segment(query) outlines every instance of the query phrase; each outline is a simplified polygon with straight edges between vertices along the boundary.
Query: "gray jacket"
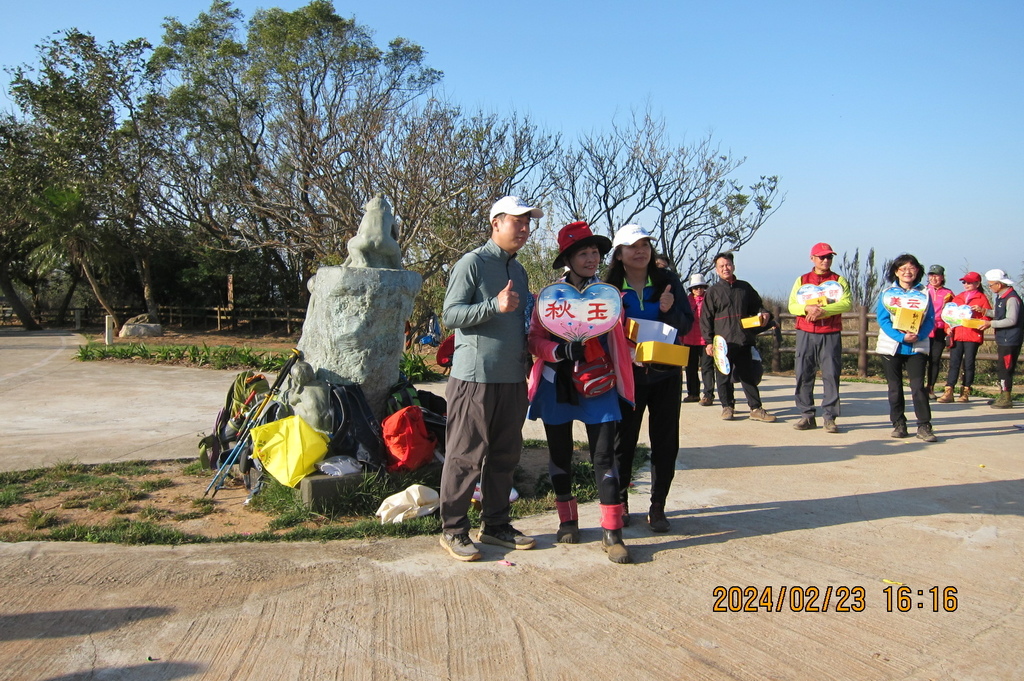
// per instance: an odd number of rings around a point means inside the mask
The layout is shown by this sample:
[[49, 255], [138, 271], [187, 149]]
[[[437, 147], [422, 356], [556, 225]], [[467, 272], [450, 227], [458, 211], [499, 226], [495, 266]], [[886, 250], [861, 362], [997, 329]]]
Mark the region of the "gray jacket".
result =
[[[527, 363], [525, 309], [530, 296], [526, 271], [518, 261], [500, 248], [493, 240], [464, 255], [452, 269], [443, 306], [442, 323], [455, 331], [455, 351], [450, 375], [461, 380], [480, 383], [517, 383], [526, 381]], [[503, 314], [498, 312], [497, 296], [511, 279], [514, 290], [519, 295], [519, 305], [516, 310]]]

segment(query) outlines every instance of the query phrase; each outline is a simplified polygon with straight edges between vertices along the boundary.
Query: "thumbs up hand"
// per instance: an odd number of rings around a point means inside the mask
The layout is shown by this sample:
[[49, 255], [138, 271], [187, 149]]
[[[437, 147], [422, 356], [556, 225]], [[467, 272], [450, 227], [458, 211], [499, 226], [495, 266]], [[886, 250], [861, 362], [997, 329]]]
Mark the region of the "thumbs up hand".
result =
[[659, 310], [664, 313], [669, 311], [672, 307], [674, 303], [674, 296], [671, 291], [672, 286], [667, 286], [665, 290], [661, 295], [659, 301]]
[[499, 313], [504, 313], [516, 310], [519, 305], [519, 294], [512, 289], [513, 283], [510, 279], [505, 288], [501, 290], [497, 296], [498, 307]]

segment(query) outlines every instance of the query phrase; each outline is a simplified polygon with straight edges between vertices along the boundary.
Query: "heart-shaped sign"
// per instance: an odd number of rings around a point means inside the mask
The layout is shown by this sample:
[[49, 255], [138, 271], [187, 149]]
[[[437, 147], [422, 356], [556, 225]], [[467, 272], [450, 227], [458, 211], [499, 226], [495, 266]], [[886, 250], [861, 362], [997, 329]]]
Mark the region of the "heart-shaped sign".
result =
[[890, 312], [894, 312], [899, 309], [905, 309], [917, 311], [924, 309], [931, 304], [927, 294], [917, 289], [912, 289], [893, 294], [887, 293], [883, 301], [885, 306]]
[[551, 333], [568, 341], [582, 341], [608, 333], [620, 320], [622, 308], [621, 303], [621, 294], [617, 288], [609, 284], [601, 283], [591, 284], [581, 291], [566, 283], [554, 283], [540, 290], [537, 301], [537, 311], [542, 326]]
[[962, 326], [965, 320], [972, 318], [973, 312], [969, 305], [958, 305], [952, 302], [948, 302], [943, 308], [941, 312], [941, 317], [944, 322], [951, 327]]

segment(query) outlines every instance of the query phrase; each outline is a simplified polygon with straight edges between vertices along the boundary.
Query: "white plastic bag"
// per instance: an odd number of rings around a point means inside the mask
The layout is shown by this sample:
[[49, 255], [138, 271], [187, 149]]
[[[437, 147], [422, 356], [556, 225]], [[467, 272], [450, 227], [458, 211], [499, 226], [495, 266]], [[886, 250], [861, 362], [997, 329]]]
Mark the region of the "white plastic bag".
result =
[[362, 467], [356, 459], [350, 456], [343, 455], [328, 458], [318, 463], [317, 466], [323, 473], [333, 476], [340, 476], [358, 474], [362, 472]]

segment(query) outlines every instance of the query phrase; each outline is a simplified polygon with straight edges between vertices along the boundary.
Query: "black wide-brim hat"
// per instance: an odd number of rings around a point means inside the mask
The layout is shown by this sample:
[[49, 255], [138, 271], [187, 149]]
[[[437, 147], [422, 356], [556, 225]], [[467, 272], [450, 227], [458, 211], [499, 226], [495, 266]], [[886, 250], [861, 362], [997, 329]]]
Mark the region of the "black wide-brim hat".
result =
[[604, 236], [594, 234], [586, 222], [580, 221], [565, 225], [558, 234], [558, 241], [559, 253], [552, 265], [552, 269], [558, 269], [566, 266], [567, 256], [581, 248], [592, 245], [597, 246], [602, 258], [611, 251], [612, 243], [610, 239]]

